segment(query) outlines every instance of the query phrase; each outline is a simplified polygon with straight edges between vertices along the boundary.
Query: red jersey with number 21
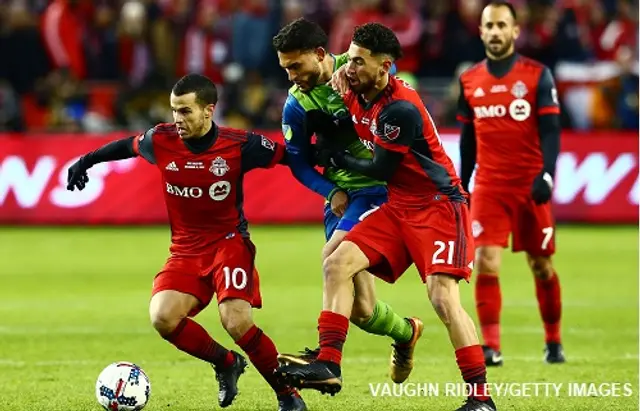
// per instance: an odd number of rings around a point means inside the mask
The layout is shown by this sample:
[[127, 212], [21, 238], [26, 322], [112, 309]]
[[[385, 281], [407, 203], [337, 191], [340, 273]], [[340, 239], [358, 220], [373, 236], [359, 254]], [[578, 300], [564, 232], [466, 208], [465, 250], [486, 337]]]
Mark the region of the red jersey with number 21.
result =
[[464, 193], [452, 162], [443, 148], [435, 126], [418, 93], [405, 82], [394, 76], [390, 76], [388, 85], [374, 100], [368, 103], [353, 91], [349, 91], [344, 98], [345, 104], [351, 113], [355, 128], [362, 142], [372, 152], [377, 144], [387, 150], [402, 153], [404, 156], [396, 171], [388, 182], [389, 204], [402, 207], [421, 207], [433, 200], [448, 197], [462, 202]]

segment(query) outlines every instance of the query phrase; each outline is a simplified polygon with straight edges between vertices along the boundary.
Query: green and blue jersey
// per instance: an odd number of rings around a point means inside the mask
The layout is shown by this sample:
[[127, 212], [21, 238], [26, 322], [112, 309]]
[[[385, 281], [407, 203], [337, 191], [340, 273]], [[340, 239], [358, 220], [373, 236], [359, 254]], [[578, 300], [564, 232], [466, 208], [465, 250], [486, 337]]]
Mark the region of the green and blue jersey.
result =
[[[313, 191], [321, 195], [326, 199], [337, 189], [349, 191], [382, 185], [386, 184], [355, 172], [343, 169], [326, 168], [321, 175], [309, 160], [311, 156], [311, 138], [314, 133], [305, 126], [307, 112], [313, 110], [319, 110], [337, 119], [349, 118], [350, 115], [341, 98], [329, 85], [324, 84], [316, 86], [308, 92], [303, 92], [295, 85], [289, 89], [288, 97], [284, 105], [282, 117], [282, 128], [288, 153], [290, 157], [290, 167], [294, 176], [304, 185]], [[361, 142], [355, 133], [345, 133], [338, 136], [331, 136], [339, 139], [345, 148], [354, 157], [371, 159], [372, 155]], [[333, 56], [335, 60], [334, 70], [348, 62], [348, 54], [344, 54]]]

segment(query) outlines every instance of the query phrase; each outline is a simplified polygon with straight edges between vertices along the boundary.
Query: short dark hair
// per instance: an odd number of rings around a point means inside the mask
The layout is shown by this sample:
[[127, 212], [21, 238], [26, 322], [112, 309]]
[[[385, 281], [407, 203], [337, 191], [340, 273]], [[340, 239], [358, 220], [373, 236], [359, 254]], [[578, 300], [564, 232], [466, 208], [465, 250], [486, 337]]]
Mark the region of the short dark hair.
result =
[[517, 14], [515, 8], [510, 2], [501, 0], [496, 0], [494, 1], [490, 1], [487, 5], [487, 6], [498, 7], [506, 7], [509, 11], [515, 21], [517, 22]]
[[284, 53], [296, 51], [309, 51], [321, 47], [326, 48], [328, 43], [328, 39], [327, 35], [321, 27], [316, 23], [304, 18], [299, 18], [283, 27], [273, 39], [272, 43], [276, 51]]
[[172, 88], [172, 93], [177, 96], [180, 96], [191, 93], [195, 93], [197, 102], [203, 106], [211, 104], [215, 105], [218, 101], [218, 95], [216, 85], [208, 77], [198, 74], [191, 73], [193, 74], [188, 74], [179, 79]]
[[366, 23], [355, 28], [352, 41], [356, 45], [370, 50], [372, 54], [387, 54], [396, 60], [402, 57], [402, 50], [398, 39], [393, 31], [389, 28], [379, 23]]

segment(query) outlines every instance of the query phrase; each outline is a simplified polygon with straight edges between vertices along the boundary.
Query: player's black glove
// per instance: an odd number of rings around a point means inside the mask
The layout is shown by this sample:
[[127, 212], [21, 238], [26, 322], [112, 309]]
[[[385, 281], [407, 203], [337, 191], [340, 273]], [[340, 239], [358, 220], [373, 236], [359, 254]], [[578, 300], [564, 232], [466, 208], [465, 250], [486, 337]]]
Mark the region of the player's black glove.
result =
[[553, 185], [553, 180], [551, 176], [548, 172], [543, 171], [535, 177], [531, 190], [531, 196], [535, 203], [539, 205], [547, 203], [551, 200]]
[[89, 180], [87, 171], [93, 165], [83, 156], [71, 166], [70, 166], [68, 170], [67, 185], [67, 190], [74, 191], [75, 187], [80, 191], [84, 189]]
[[327, 167], [344, 168], [344, 162], [343, 160], [346, 152], [338, 151], [333, 151], [329, 149], [324, 148], [320, 148], [316, 153], [316, 164], [320, 166], [325, 168]]

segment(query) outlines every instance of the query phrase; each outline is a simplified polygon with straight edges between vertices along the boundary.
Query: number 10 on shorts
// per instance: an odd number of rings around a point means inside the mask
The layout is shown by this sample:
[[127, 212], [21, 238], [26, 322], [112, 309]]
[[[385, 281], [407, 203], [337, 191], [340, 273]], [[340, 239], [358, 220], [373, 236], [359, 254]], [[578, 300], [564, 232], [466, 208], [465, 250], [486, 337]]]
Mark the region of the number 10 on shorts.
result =
[[229, 289], [232, 285], [236, 290], [241, 290], [245, 288], [248, 280], [246, 271], [239, 267], [232, 270], [228, 267], [226, 265], [223, 269], [225, 280], [225, 289]]

